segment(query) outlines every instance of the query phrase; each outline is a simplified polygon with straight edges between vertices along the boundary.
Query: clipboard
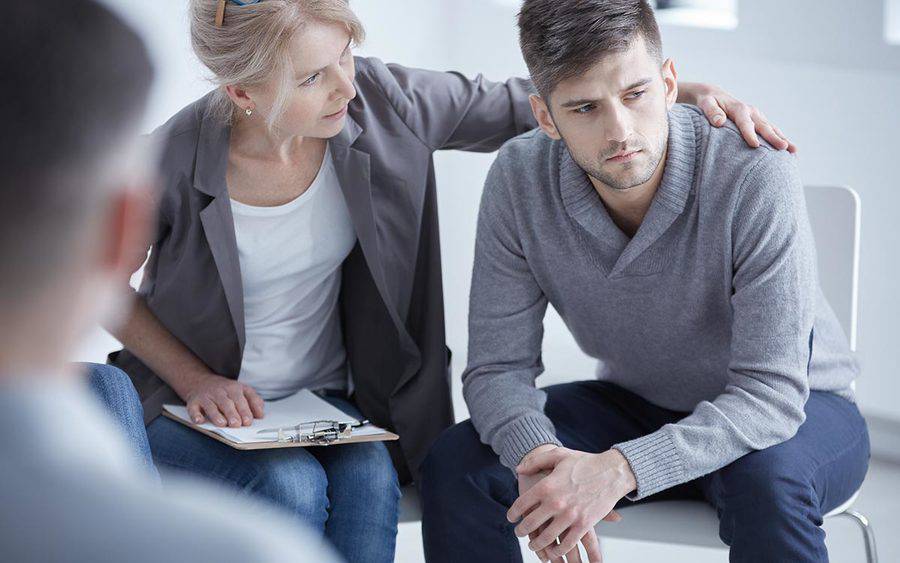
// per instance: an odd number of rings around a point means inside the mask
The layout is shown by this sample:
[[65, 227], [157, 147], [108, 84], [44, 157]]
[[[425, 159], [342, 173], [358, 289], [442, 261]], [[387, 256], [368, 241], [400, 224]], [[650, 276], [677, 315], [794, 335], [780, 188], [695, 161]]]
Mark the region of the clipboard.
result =
[[[287, 398], [265, 402], [265, 418], [256, 419], [251, 426], [238, 428], [217, 427], [209, 423], [197, 424], [190, 420], [184, 405], [163, 405], [163, 415], [198, 432], [238, 450], [251, 450], [304, 447], [328, 446], [379, 441], [391, 441], [398, 440], [399, 436], [382, 428], [369, 424], [364, 425], [346, 435], [342, 435], [328, 442], [293, 439], [289, 441], [280, 441], [281, 431], [274, 437], [260, 434], [260, 430], [272, 430], [272, 426], [298, 428], [302, 425], [327, 422], [331, 424], [357, 425], [361, 422], [344, 413], [309, 390], [303, 390]], [[300, 438], [301, 434], [297, 429], [296, 437]]]

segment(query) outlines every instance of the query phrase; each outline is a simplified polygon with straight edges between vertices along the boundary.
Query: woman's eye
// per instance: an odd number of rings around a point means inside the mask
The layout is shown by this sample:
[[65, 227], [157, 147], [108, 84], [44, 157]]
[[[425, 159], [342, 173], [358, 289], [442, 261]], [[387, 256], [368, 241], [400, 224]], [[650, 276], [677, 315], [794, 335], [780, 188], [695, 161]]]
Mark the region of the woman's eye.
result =
[[318, 80], [319, 74], [319, 73], [313, 75], [306, 80], [301, 83], [301, 86], [309, 86], [313, 84]]

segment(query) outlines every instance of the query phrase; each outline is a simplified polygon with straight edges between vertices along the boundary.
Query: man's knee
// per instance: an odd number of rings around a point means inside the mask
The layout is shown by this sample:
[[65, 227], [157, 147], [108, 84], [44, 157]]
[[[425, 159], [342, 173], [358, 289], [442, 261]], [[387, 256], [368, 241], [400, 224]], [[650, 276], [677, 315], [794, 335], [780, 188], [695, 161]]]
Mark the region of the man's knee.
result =
[[801, 515], [812, 518], [814, 522], [820, 520], [818, 503], [812, 480], [796, 461], [763, 450], [749, 454], [720, 470], [719, 478], [722, 491], [722, 509], [732, 517], [739, 518], [743, 515], [757, 522], [758, 526], [776, 529], [785, 523]]
[[447, 429], [439, 436], [430, 449], [423, 466], [423, 474], [427, 476], [442, 477], [448, 474], [461, 470], [466, 453], [482, 446], [477, 433], [469, 419]]
[[437, 500], [444, 497], [453, 498], [460, 492], [460, 487], [478, 480], [478, 474], [494, 471], [499, 467], [499, 458], [485, 445], [480, 440], [477, 432], [471, 422], [467, 420], [446, 429], [432, 446], [423, 465], [422, 474], [422, 492], [426, 499]]

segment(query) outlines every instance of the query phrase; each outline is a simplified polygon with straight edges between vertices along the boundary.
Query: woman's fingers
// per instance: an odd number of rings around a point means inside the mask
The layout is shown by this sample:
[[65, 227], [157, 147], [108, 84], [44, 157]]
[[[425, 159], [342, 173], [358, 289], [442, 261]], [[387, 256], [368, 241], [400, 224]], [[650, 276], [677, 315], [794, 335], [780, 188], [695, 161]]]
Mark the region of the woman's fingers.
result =
[[777, 127], [773, 126], [774, 129], [777, 134], [788, 143], [787, 150], [792, 154], [796, 154], [797, 148], [795, 144], [789, 140], [787, 136]]
[[711, 96], [705, 96], [698, 101], [698, 106], [705, 114], [712, 125], [716, 127], [720, 127], [726, 123], [726, 113], [722, 107], [719, 104], [715, 97]]
[[264, 418], [264, 401], [251, 386], [245, 385], [244, 388], [244, 394], [249, 404], [253, 417], [258, 418]]
[[232, 401], [239, 417], [239, 423], [244, 426], [249, 426], [252, 422], [254, 417], [244, 391], [243, 386], [239, 384], [239, 387], [229, 393], [229, 397]]
[[226, 419], [228, 427], [238, 427], [242, 425], [241, 418], [238, 412], [234, 401], [226, 395], [217, 397], [216, 404], [219, 410]]
[[211, 422], [217, 426], [226, 426], [227, 420], [220, 411], [216, 403], [209, 398], [201, 400], [200, 405], [205, 415]]
[[756, 127], [751, 114], [749, 106], [743, 106], [733, 112], [728, 113], [741, 133], [747, 144], [754, 148], [760, 146], [760, 142], [756, 132]]
[[188, 403], [187, 408], [188, 413], [192, 421], [196, 424], [201, 424], [205, 422], [205, 418], [202, 413], [201, 409], [198, 403], [193, 401]]

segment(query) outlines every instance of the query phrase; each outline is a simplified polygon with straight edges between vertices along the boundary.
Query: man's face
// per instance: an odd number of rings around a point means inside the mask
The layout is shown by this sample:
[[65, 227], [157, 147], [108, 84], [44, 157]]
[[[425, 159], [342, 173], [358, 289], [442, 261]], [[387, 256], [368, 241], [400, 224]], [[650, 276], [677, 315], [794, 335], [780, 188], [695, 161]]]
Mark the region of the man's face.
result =
[[533, 107], [541, 125], [551, 137], [563, 139], [574, 159], [593, 179], [615, 190], [625, 190], [649, 182], [664, 157], [668, 137], [667, 113], [677, 97], [675, 74], [671, 61], [666, 61], [661, 67], [656, 58], [647, 51], [643, 38], [638, 35], [626, 52], [609, 54], [584, 73], [559, 83], [550, 96], [549, 112], [541, 109], [547, 107], [543, 100], [533, 99]]

